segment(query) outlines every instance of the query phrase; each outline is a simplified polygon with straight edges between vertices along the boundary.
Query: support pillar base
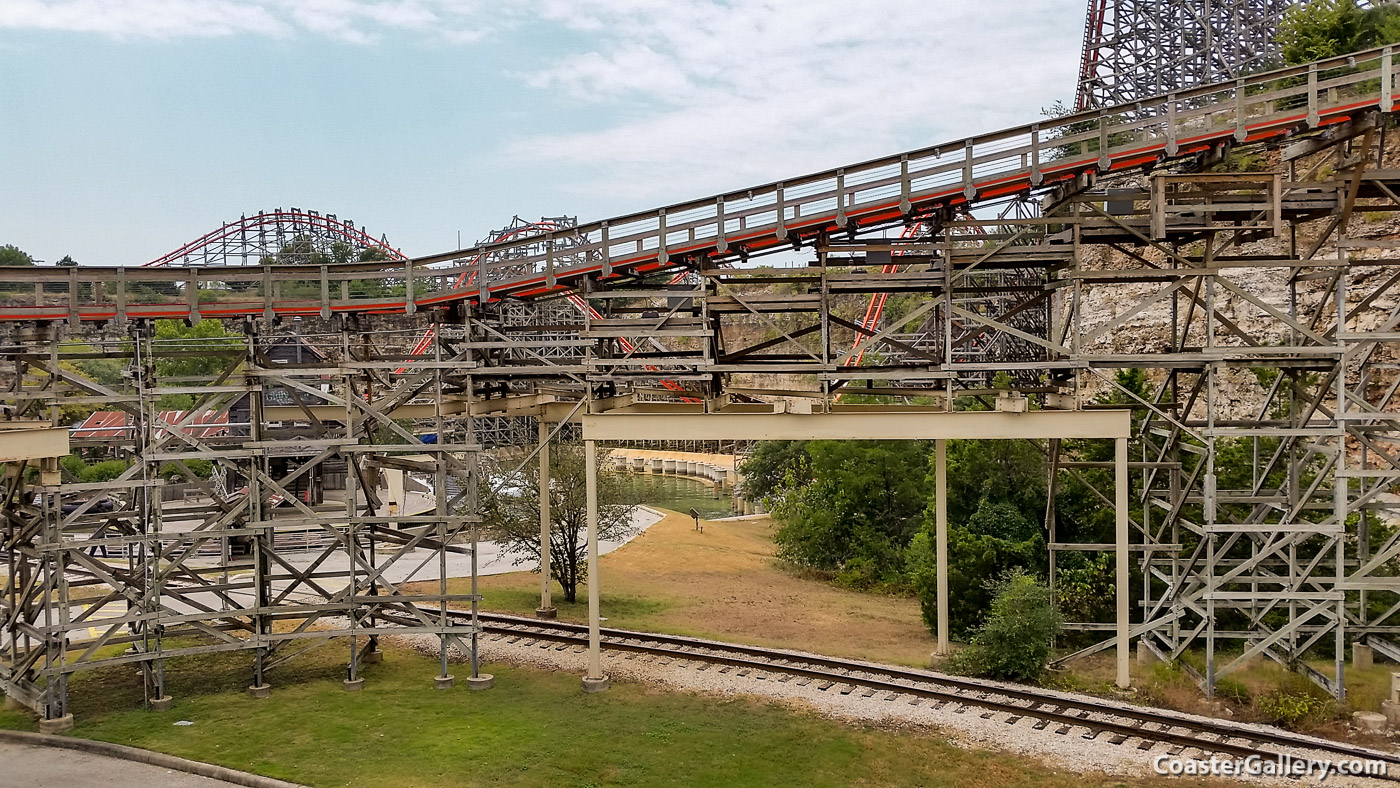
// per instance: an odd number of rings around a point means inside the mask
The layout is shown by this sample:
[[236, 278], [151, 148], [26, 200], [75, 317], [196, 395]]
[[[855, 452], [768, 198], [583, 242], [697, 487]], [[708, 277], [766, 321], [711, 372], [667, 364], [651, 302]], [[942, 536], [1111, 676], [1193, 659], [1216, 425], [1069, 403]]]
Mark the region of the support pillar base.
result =
[[266, 699], [270, 697], [271, 691], [271, 685], [250, 685], [247, 689], [249, 696], [255, 699]]
[[468, 689], [472, 691], [482, 691], [490, 689], [494, 686], [494, 676], [491, 674], [482, 673], [478, 675], [467, 679]]
[[382, 662], [383, 656], [383, 652], [379, 651], [372, 651], [366, 653], [361, 656], [360, 661], [361, 664], [376, 664]]
[[364, 678], [358, 678], [353, 680], [347, 679], [343, 681], [343, 690], [346, 692], [358, 692], [363, 690], [365, 681]]
[[550, 607], [546, 608], [542, 607], [536, 609], [535, 614], [536, 618], [544, 620], [555, 620], [557, 617], [557, 609], [554, 607]]
[[152, 699], [150, 703], [152, 712], [164, 712], [169, 711], [173, 703], [173, 698], [169, 695], [158, 698]]
[[39, 720], [39, 732], [43, 734], [52, 735], [64, 733], [70, 731], [74, 728], [74, 719], [71, 713], [56, 718]]
[[1364, 670], [1372, 668], [1374, 664], [1373, 650], [1368, 646], [1358, 643], [1352, 645], [1353, 668], [1357, 670]]
[[1146, 641], [1140, 639], [1136, 645], [1136, 661], [1139, 666], [1146, 666], [1155, 664], [1158, 660], [1157, 656], [1149, 649]]
[[610, 687], [610, 679], [606, 676], [600, 677], [584, 677], [582, 680], [582, 688], [585, 693], [597, 693], [607, 691]]
[[447, 674], [449, 675], [439, 676], [434, 678], [434, 689], [439, 690], [448, 690], [455, 687], [455, 675]]

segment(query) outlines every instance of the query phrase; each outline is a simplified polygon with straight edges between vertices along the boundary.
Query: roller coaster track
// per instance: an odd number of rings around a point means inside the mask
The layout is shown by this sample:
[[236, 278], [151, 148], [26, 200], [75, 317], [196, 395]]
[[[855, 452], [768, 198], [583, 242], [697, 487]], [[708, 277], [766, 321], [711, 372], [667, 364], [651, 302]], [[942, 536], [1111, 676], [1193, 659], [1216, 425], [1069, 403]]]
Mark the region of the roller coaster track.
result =
[[[0, 320], [106, 321], [116, 318], [180, 318], [413, 312], [473, 299], [483, 302], [504, 296], [528, 298], [562, 295], [591, 278], [600, 280], [721, 265], [789, 245], [797, 247], [840, 232], [853, 234], [999, 198], [1083, 182], [1101, 173], [1129, 171], [1239, 143], [1266, 141], [1350, 120], [1370, 112], [1397, 110], [1392, 48], [1387, 47], [1150, 98], [1138, 103], [1071, 115], [944, 143], [827, 171], [569, 228], [570, 252], [586, 262], [560, 266], [553, 249], [556, 236], [509, 240], [400, 261], [320, 265], [320, 297], [282, 298], [270, 286], [258, 297], [199, 304], [193, 284], [307, 281], [307, 272], [264, 266], [201, 267], [189, 273], [144, 269], [34, 268], [20, 275], [39, 284], [32, 298], [21, 295], [0, 306]], [[356, 294], [351, 285], [374, 280], [397, 283], [390, 296], [381, 288]], [[164, 298], [151, 301], [154, 282], [165, 287]], [[491, 259], [512, 250], [519, 252], [504, 264]], [[79, 273], [99, 287], [78, 287]]]
[[[247, 257], [251, 249], [256, 254], [255, 245], [248, 242], [248, 236], [263, 237], [269, 230], [277, 237], [296, 237], [299, 233], [312, 228], [330, 238], [335, 238], [356, 246], [381, 250], [392, 260], [403, 261], [410, 259], [383, 238], [377, 240], [352, 222], [337, 219], [334, 215], [296, 209], [278, 210], [258, 213], [224, 225], [148, 263], [144, 267], [176, 267], [188, 264], [189, 259], [223, 247], [231, 246], [242, 251], [242, 256]], [[497, 241], [536, 236], [566, 229], [556, 221], [530, 222], [510, 229], [497, 237]], [[577, 294], [570, 293], [565, 297], [581, 313], [596, 319], [602, 316]], [[409, 353], [415, 357], [422, 355], [431, 345], [435, 330], [427, 328]], [[456, 287], [473, 282], [478, 272], [470, 271], [458, 276]], [[633, 346], [629, 340], [623, 338], [620, 342], [625, 352], [632, 352]], [[681, 387], [673, 381], [664, 381], [668, 389], [680, 391]], [[670, 281], [673, 285], [684, 279], [686, 272], [682, 271]], [[405, 367], [395, 371], [402, 374]]]
[[351, 244], [380, 250], [393, 260], [409, 259], [401, 251], [389, 245], [385, 238], [376, 239], [350, 221], [337, 219], [334, 215], [296, 209], [284, 210], [280, 208], [269, 212], [261, 211], [252, 216], [244, 216], [235, 221], [226, 223], [220, 227], [144, 265], [148, 267], [155, 267], [187, 265], [191, 256], [198, 256], [225, 243], [248, 249], [247, 235], [259, 236], [270, 230], [280, 235], [294, 235], [305, 230], [315, 230]]

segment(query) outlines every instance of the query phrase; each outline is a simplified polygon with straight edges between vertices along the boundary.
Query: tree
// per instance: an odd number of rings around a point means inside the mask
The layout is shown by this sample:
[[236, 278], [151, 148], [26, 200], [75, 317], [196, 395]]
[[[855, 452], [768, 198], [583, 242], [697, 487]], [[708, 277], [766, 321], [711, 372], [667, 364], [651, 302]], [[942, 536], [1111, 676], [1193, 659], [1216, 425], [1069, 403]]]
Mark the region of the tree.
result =
[[993, 599], [987, 619], [976, 631], [969, 646], [955, 655], [951, 666], [959, 672], [1000, 679], [1036, 681], [1044, 674], [1051, 651], [1053, 639], [1062, 628], [1062, 619], [1054, 604], [1048, 587], [1024, 571], [1013, 570], [988, 583]]
[[1312, 2], [1296, 4], [1285, 13], [1276, 36], [1285, 62], [1290, 65], [1297, 65], [1400, 41], [1400, 9], [1385, 4], [1363, 9], [1357, 6], [1355, 0], [1314, 0]]
[[813, 441], [806, 445], [811, 471], [802, 479], [793, 474], [793, 485], [786, 486], [774, 513], [780, 524], [775, 536], [779, 557], [796, 565], [838, 573], [838, 582], [855, 588], [903, 584], [904, 550], [920, 527], [929, 493], [927, 470], [929, 445], [921, 441]]
[[745, 494], [751, 499], [764, 499], [786, 488], [803, 484], [811, 478], [811, 459], [806, 450], [807, 441], [764, 441], [757, 444], [745, 459], [740, 468], [745, 487]]
[[[550, 445], [550, 483], [548, 492], [551, 512], [550, 575], [561, 585], [566, 602], [576, 602], [578, 586], [586, 579], [586, 517], [586, 447], [579, 442], [557, 442]], [[485, 530], [491, 538], [502, 543], [504, 548], [519, 555], [514, 564], [540, 563], [541, 549], [539, 528], [541, 489], [538, 460], [528, 464], [514, 480], [499, 474], [482, 487], [480, 495]], [[629, 498], [626, 488], [626, 472], [614, 468], [607, 449], [599, 448], [597, 483], [599, 540], [623, 540], [633, 533], [632, 512], [638, 502]]]
[[31, 266], [35, 264], [33, 257], [13, 245], [0, 246], [0, 267], [10, 267]]
[[[1046, 545], [1043, 536], [1012, 507], [1005, 504], [990, 504], [973, 518], [978, 526], [994, 533], [980, 533], [961, 523], [949, 521], [948, 552], [949, 628], [956, 635], [963, 635], [977, 627], [991, 606], [994, 591], [986, 583], [986, 579], [1012, 571], [1033, 572], [1044, 563]], [[920, 601], [924, 621], [932, 633], [937, 630], [937, 591], [935, 525], [930, 517], [923, 529], [913, 538], [906, 554], [907, 577]], [[1007, 534], [1021, 538], [1006, 538], [996, 533]]]
[[[202, 382], [216, 377], [227, 369], [234, 357], [227, 351], [239, 351], [241, 360], [242, 338], [238, 335], [229, 333], [220, 320], [208, 319], [191, 326], [179, 320], [161, 320], [156, 323], [155, 338], [157, 346], [155, 368], [157, 377], [172, 384]], [[195, 397], [189, 394], [163, 395], [158, 406], [164, 410], [187, 410], [193, 405]]]
[[79, 265], [70, 255], [66, 255], [55, 264], [59, 267], [76, 267]]

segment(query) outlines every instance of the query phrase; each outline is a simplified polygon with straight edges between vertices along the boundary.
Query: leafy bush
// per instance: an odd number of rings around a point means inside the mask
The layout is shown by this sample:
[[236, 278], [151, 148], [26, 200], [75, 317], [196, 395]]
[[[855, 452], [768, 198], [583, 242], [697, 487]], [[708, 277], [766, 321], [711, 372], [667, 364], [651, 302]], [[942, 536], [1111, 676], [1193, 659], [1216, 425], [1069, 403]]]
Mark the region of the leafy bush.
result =
[[1001, 679], [1036, 681], [1044, 674], [1050, 657], [1052, 640], [1062, 627], [1062, 618], [1054, 606], [1050, 589], [1043, 583], [1019, 568], [1005, 573], [988, 584], [995, 595], [987, 619], [977, 630], [969, 646], [954, 656], [951, 665], [956, 672]]
[[1291, 692], [1280, 689], [1263, 696], [1256, 701], [1256, 709], [1269, 721], [1287, 728], [1295, 729], [1304, 722], [1320, 720], [1330, 716], [1333, 710], [1333, 700], [1305, 692]]
[[[856, 589], [896, 588], [904, 581], [905, 549], [919, 528], [930, 491], [927, 476], [928, 444], [920, 441], [812, 441], [799, 451], [794, 447], [775, 447], [789, 455], [782, 463], [789, 471], [780, 493], [773, 496], [775, 518], [780, 525], [774, 536], [780, 559], [794, 566], [834, 573], [841, 584]], [[806, 466], [804, 479], [794, 475]], [[745, 473], [751, 469], [753, 460], [744, 465]]]

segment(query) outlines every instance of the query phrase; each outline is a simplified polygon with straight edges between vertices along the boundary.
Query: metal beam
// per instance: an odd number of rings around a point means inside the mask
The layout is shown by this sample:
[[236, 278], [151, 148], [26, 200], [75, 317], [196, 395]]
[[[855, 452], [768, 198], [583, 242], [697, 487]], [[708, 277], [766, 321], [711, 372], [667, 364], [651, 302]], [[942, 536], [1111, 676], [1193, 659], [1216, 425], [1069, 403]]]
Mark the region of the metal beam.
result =
[[892, 412], [876, 408], [867, 413], [787, 414], [652, 414], [648, 413], [592, 414], [583, 415], [584, 439], [594, 441], [654, 439], [683, 440], [907, 440], [988, 439], [1114, 439], [1130, 437], [1131, 415], [1129, 410], [998, 412], [994, 411], [923, 413]]

